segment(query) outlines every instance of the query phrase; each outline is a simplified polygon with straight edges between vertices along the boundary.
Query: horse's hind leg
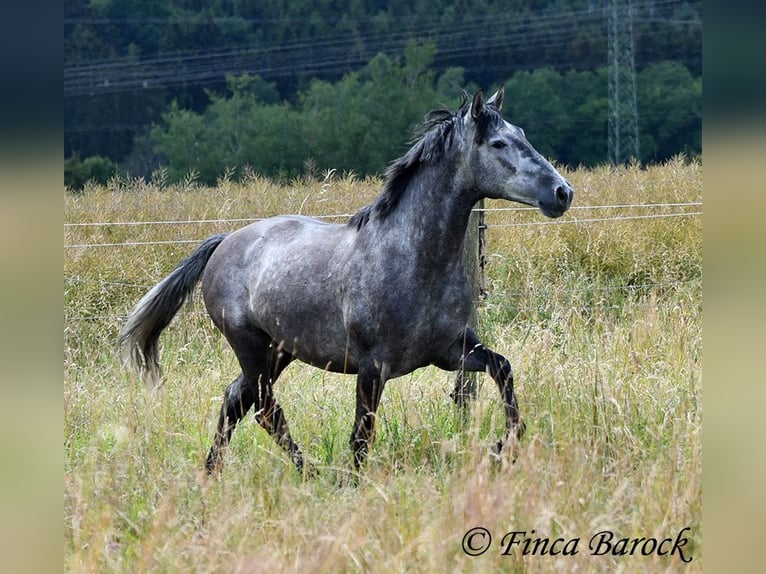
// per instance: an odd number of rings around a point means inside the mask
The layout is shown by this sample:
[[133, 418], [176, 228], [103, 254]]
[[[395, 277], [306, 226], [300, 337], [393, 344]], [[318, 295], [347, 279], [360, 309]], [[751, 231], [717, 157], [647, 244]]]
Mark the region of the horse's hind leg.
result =
[[272, 342], [269, 346], [269, 351], [267, 359], [267, 365], [268, 377], [259, 377], [256, 382], [256, 408], [255, 417], [258, 422], [290, 456], [299, 471], [303, 471], [303, 457], [300, 449], [291, 437], [288, 424], [282, 408], [274, 398], [273, 385], [279, 375], [289, 363], [293, 360], [291, 355], [281, 350], [276, 343]]
[[300, 471], [303, 465], [302, 453], [291, 437], [283, 411], [273, 397], [273, 383], [284, 369], [292, 360], [292, 356], [282, 350], [264, 334], [260, 331], [232, 330], [227, 337], [242, 367], [242, 374], [228, 386], [224, 394], [215, 438], [208, 455], [205, 465], [209, 474], [221, 469], [223, 450], [228, 444], [236, 425], [254, 405], [256, 420], [290, 455]]
[[276, 402], [273, 392], [273, 385], [281, 373], [293, 359], [292, 355], [282, 349], [281, 345], [267, 338], [265, 333], [258, 331], [247, 337], [241, 337], [232, 345], [237, 355], [253, 399], [256, 420], [272, 437], [290, 456], [299, 471], [303, 469], [303, 457], [301, 451], [290, 435], [289, 428], [282, 407]]
[[209, 452], [206, 462], [206, 469], [209, 474], [220, 469], [221, 463], [222, 451], [229, 442], [232, 433], [238, 422], [243, 418], [254, 402], [254, 394], [251, 386], [247, 382], [243, 373], [226, 388], [217, 426], [216, 436]]

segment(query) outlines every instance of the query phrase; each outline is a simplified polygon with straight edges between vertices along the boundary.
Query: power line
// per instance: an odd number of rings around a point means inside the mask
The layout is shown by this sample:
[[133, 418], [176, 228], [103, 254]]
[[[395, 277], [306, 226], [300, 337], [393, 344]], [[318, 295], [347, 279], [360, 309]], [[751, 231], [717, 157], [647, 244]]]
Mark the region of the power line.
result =
[[[332, 39], [326, 42], [315, 41], [275, 48], [264, 48], [185, 56], [168, 56], [154, 60], [81, 66], [65, 70], [64, 88], [65, 96], [122, 91], [133, 88], [166, 87], [179, 84], [192, 84], [224, 76], [229, 71], [246, 72], [268, 78], [293, 75], [298, 71], [305, 73], [329, 73], [347, 71], [353, 66], [364, 64], [372, 53], [399, 54], [411, 39], [409, 34], [384, 35], [375, 47], [353, 54], [353, 47], [356, 41], [352, 38]], [[519, 38], [516, 42], [513, 35], [497, 32], [491, 36], [485, 36], [479, 47], [487, 49], [512, 46], [521, 42], [526, 50], [534, 49], [537, 44], [552, 47], [541, 35], [531, 36], [522, 31], [516, 32]], [[422, 38], [452, 45], [449, 49], [440, 49], [441, 57], [474, 52], [477, 47], [475, 42], [457, 37], [448, 31]], [[279, 64], [268, 64], [268, 55], [278, 56]], [[476, 32], [481, 31], [483, 24], [475, 24]], [[464, 28], [459, 30], [461, 37], [468, 31]], [[558, 45], [563, 46], [565, 42], [561, 39]]]
[[[569, 210], [616, 209], [655, 208], [682, 207], [701, 206], [703, 202], [684, 202], [682, 203], [663, 203], [641, 204], [625, 204], [603, 205], [581, 206], [571, 206]], [[479, 212], [530, 211], [538, 211], [537, 207], [510, 207], [506, 208], [490, 208], [474, 209], [473, 211]]]
[[[191, 85], [221, 78], [229, 71], [250, 73], [272, 78], [293, 75], [298, 71], [310, 74], [343, 72], [363, 63], [374, 53], [398, 54], [413, 37], [411, 32], [381, 32], [369, 31], [356, 34], [330, 35], [310, 40], [299, 40], [277, 46], [231, 49], [209, 50], [202, 54], [195, 51], [166, 54], [140, 60], [126, 59], [108, 59], [67, 67], [64, 72], [64, 96], [74, 96], [95, 93], [109, 93], [139, 89], [170, 87], [181, 84]], [[530, 51], [564, 47], [583, 22], [599, 22], [603, 17], [603, 11], [582, 10], [539, 15], [520, 19], [512, 15], [504, 19], [490, 16], [418, 36], [425, 41], [434, 41], [441, 46], [435, 59], [466, 55], [481, 50], [502, 48], [507, 51]], [[678, 4], [674, 1], [651, 3], [657, 9]], [[556, 41], [550, 41], [550, 29], [557, 27]], [[278, 59], [281, 64], [269, 64], [269, 59]], [[356, 45], [362, 45], [362, 51], [353, 52]]]

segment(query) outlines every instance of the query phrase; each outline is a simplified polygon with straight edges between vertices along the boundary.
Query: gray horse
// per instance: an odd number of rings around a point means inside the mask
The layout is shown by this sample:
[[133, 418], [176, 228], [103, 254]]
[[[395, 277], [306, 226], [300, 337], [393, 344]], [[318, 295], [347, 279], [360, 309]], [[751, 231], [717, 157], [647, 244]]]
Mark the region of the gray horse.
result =
[[157, 340], [201, 278], [205, 308], [234, 351], [243, 372], [226, 388], [215, 438], [205, 465], [210, 473], [220, 468], [223, 451], [236, 425], [252, 406], [258, 422], [302, 469], [304, 456], [290, 434], [284, 412], [273, 396], [273, 386], [283, 369], [295, 359], [329, 371], [356, 375], [356, 413], [350, 442], [355, 470], [361, 467], [373, 437], [375, 416], [386, 381], [431, 364], [448, 371], [488, 372], [499, 388], [506, 414], [506, 438], [524, 433], [514, 392], [512, 369], [507, 359], [484, 346], [467, 324], [473, 301], [462, 257], [464, 239], [472, 206], [482, 198], [501, 198], [537, 207], [551, 219], [563, 215], [571, 205], [573, 192], [568, 182], [527, 142], [523, 130], [502, 120], [502, 86], [487, 102], [480, 91], [464, 100], [455, 114], [446, 110], [429, 112], [412, 147], [388, 167], [382, 194], [343, 224], [331, 224], [300, 216], [279, 216], [253, 223], [235, 232], [210, 237], [139, 301], [120, 333], [119, 342], [124, 357], [152, 384], [160, 380]]

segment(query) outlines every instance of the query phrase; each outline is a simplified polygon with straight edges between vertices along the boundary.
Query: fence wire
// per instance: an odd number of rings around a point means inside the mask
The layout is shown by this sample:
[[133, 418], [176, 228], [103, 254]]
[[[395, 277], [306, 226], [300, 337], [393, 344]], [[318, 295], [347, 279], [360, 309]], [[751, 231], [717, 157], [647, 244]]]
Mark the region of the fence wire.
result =
[[[610, 217], [596, 217], [580, 219], [573, 217], [565, 219], [525, 222], [515, 222], [484, 224], [484, 229], [554, 225], [583, 224], [603, 222], [629, 221], [702, 216], [702, 210], [677, 212], [628, 215], [618, 215]], [[214, 224], [251, 223], [265, 218], [234, 218], [226, 219], [93, 222], [64, 223], [65, 229], [92, 227], [127, 226], [153, 226], [195, 224]], [[678, 286], [678, 282], [661, 283], [627, 284], [570, 289], [560, 293], [564, 298], [574, 296], [587, 291], [596, 292], [622, 291], [633, 292], [648, 289], [659, 289]], [[204, 239], [187, 239], [102, 243], [88, 243], [64, 245], [64, 249], [85, 248], [146, 246], [161, 245], [174, 245], [200, 243]], [[672, 209], [702, 206], [702, 202], [678, 203], [624, 204], [584, 206], [573, 206], [571, 210]], [[87, 321], [124, 321], [125, 315], [104, 315], [72, 316], [65, 313], [65, 321], [69, 323]], [[500, 208], [478, 208], [473, 211], [485, 213], [538, 211], [536, 207], [504, 207]], [[147, 290], [153, 286], [119, 281], [102, 280], [98, 281], [102, 287], [109, 286]], [[605, 310], [623, 308], [618, 305], [601, 304], [596, 302], [587, 306], [567, 306], [567, 310], [584, 312], [591, 311], [595, 308]], [[347, 219], [354, 214], [325, 214], [310, 216], [316, 219]], [[516, 307], [516, 313], [528, 313], [545, 311], [544, 307]], [[185, 313], [189, 316], [208, 317], [202, 310], [191, 309]], [[630, 307], [657, 307], [659, 302], [642, 304], [633, 303]], [[65, 278], [65, 286], [75, 286], [79, 281]], [[688, 280], [682, 284], [690, 284], [699, 280]], [[516, 295], [521, 295], [522, 291], [514, 290]]]
[[[540, 312], [563, 306], [565, 310], [586, 313], [595, 309], [604, 310], [614, 310], [625, 309], [625, 305], [608, 304], [600, 301], [595, 301], [587, 305], [566, 305], [566, 300], [588, 292], [594, 293], [599, 292], [605, 293], [622, 291], [627, 293], [638, 292], [648, 289], [660, 289], [677, 288], [681, 285], [690, 285], [699, 282], [699, 278], [683, 281], [597, 286], [557, 290], [557, 303], [548, 305], [528, 306], [513, 306], [516, 314]], [[69, 315], [65, 314], [65, 321], [70, 323], [74, 322], [95, 321], [124, 321], [128, 315], [122, 314], [90, 315]], [[632, 309], [641, 309], [667, 307], [678, 304], [671, 302], [656, 301], [644, 303], [629, 302], [628, 306]], [[123, 282], [101, 280], [97, 282], [103, 286], [127, 287], [147, 291], [154, 286]], [[199, 303], [195, 298], [183, 314], [188, 317], [195, 317], [208, 318], [208, 313], [196, 307]], [[512, 297], [522, 297], [525, 291], [517, 289], [511, 289], [506, 292]], [[484, 307], [489, 303], [483, 298], [478, 307]], [[71, 280], [68, 284], [72, 285], [77, 282]]]
[[[547, 221], [496, 223], [485, 224], [483, 228], [535, 227], [533, 226], [584, 224], [600, 222], [623, 221], [701, 216], [702, 210], [667, 213], [661, 213], [634, 215], [621, 215], [610, 217], [600, 217], [580, 219], [574, 217]], [[125, 226], [149, 226], [199, 224], [211, 224], [252, 223], [265, 218], [235, 218], [230, 219], [166, 220], [160, 221], [84, 222], [64, 223], [65, 228]], [[125, 247], [200, 243], [203, 239], [189, 239], [119, 242], [83, 243], [63, 245], [65, 249], [86, 248]], [[658, 209], [701, 206], [702, 202], [680, 203], [626, 204], [587, 206], [574, 206], [570, 210], [638, 209], [643, 208]], [[473, 211], [483, 213], [537, 211], [536, 207], [511, 207], [507, 208], [482, 208]], [[325, 214], [321, 215], [309, 216], [315, 219], [347, 219], [354, 214]]]
[[[261, 220], [265, 218], [232, 218], [228, 219], [215, 219], [148, 221], [104, 222], [85, 222], [65, 223], [63, 227], [133, 226], [152, 225], [204, 224], [213, 223], [249, 223]], [[653, 208], [688, 207], [701, 206], [703, 202], [686, 202], [684, 203], [623, 204], [584, 206], [572, 206], [568, 211], [579, 210], [620, 209]], [[512, 212], [537, 211], [537, 207], [507, 207], [503, 208], [475, 208], [473, 212]], [[326, 219], [349, 218], [355, 214], [323, 214], [307, 216], [316, 219]]]

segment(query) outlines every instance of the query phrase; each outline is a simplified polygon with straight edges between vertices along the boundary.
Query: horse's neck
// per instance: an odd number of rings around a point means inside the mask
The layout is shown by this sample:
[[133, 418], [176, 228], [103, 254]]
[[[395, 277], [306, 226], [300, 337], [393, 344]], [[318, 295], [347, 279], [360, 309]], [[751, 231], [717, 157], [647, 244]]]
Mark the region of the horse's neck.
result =
[[462, 258], [463, 244], [473, 202], [469, 194], [461, 193], [457, 187], [453, 178], [425, 173], [418, 177], [414, 178], [396, 210], [391, 216], [391, 234], [401, 242], [407, 242], [419, 258], [427, 258], [436, 264], [441, 263], [448, 266]]

